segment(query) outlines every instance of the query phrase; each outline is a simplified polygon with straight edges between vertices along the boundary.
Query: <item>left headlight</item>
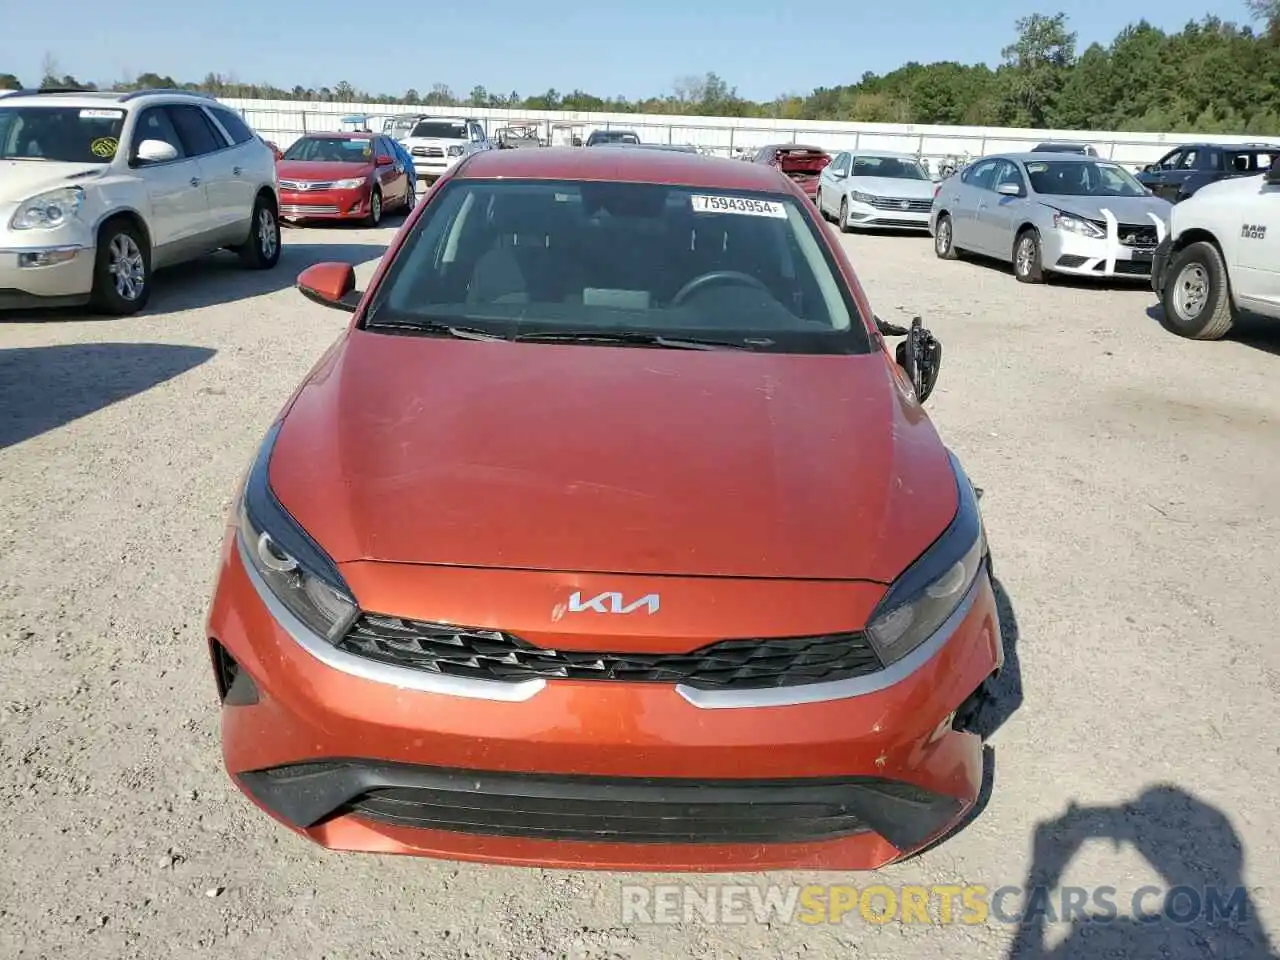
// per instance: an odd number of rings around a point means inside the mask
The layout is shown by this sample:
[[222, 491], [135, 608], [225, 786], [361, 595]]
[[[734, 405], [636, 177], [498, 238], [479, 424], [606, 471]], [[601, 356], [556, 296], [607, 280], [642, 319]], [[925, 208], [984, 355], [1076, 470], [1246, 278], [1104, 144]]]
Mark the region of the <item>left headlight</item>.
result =
[[866, 204], [871, 204], [876, 199], [873, 195], [860, 191], [854, 191], [852, 197], [854, 201]]
[[279, 502], [270, 488], [268, 470], [271, 453], [282, 424], [278, 421], [268, 433], [245, 482], [239, 509], [239, 533], [243, 549], [254, 569], [280, 603], [309, 629], [333, 644], [342, 637], [358, 613], [358, 608], [336, 565]]
[[1106, 232], [1090, 221], [1081, 218], [1061, 211], [1055, 211], [1053, 215], [1054, 228], [1097, 239], [1106, 238]]
[[895, 582], [872, 614], [866, 633], [885, 666], [901, 660], [928, 640], [964, 602], [987, 558], [988, 550], [976, 492], [953, 453], [949, 455], [958, 489], [959, 503], [957, 513], [943, 534]]
[[21, 203], [12, 218], [10, 227], [17, 230], [36, 229], [51, 229], [60, 226], [78, 215], [84, 203], [85, 193], [81, 187], [75, 186], [45, 192], [30, 198]]
[[368, 181], [364, 178], [350, 178], [333, 182], [333, 188], [341, 190], [346, 189], [355, 189], [364, 185]]

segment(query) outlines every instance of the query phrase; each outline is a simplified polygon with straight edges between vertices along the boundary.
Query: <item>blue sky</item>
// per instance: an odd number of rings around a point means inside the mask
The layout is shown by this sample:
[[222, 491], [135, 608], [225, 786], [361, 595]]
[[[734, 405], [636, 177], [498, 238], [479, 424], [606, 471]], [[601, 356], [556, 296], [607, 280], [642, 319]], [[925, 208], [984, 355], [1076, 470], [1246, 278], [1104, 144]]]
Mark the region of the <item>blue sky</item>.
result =
[[[62, 0], [22, 6], [21, 43], [6, 44], [0, 67], [28, 84], [37, 82], [45, 54], [52, 55], [61, 72], [101, 83], [149, 70], [183, 79], [200, 79], [210, 71], [285, 87], [333, 85], [344, 79], [360, 88], [397, 94], [443, 82], [462, 96], [478, 83], [494, 91], [536, 94], [550, 88], [635, 97], [668, 92], [678, 77], [715, 71], [742, 95], [756, 99], [856, 81], [867, 69], [881, 74], [909, 61], [998, 62], [1000, 49], [1012, 39], [1015, 19], [1033, 12], [1056, 13], [1059, 5], [1031, 6], [1012, 0], [986, 0], [980, 4], [927, 0], [874, 0], [870, 4], [765, 0], [473, 0], [427, 3], [387, 0], [367, 6], [342, 0], [226, 0], [199, 9], [182, 3], [113, 17], [94, 0]], [[1094, 40], [1107, 41], [1142, 14], [1159, 27], [1175, 29], [1208, 13], [1247, 23], [1244, 0], [1173, 0], [1137, 5], [1106, 0], [1079, 0], [1066, 8], [1082, 49]]]

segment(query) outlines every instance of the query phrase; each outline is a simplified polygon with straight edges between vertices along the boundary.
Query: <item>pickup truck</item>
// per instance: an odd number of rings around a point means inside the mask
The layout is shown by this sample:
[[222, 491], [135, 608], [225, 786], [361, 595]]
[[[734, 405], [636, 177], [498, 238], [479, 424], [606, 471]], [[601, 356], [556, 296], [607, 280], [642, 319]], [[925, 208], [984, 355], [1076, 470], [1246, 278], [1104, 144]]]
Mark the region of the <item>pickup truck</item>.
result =
[[1228, 335], [1241, 311], [1280, 320], [1280, 157], [1262, 174], [1227, 179], [1201, 188], [1191, 198], [1171, 208], [1169, 233], [1155, 249], [1151, 285], [1161, 301], [1165, 328], [1188, 339], [1215, 340]]
[[1201, 187], [1226, 179], [1255, 176], [1266, 171], [1280, 155], [1280, 145], [1260, 143], [1230, 145], [1226, 144], [1202, 143], [1183, 145], [1171, 151], [1155, 163], [1149, 164], [1136, 174], [1138, 180], [1155, 194], [1177, 204], [1191, 196]]

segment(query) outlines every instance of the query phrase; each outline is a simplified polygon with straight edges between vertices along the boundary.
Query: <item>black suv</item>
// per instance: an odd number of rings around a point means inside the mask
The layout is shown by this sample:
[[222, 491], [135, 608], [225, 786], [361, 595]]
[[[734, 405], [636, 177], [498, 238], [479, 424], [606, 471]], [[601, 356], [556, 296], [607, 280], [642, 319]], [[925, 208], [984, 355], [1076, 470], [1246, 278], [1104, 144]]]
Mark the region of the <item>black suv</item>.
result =
[[1191, 197], [1201, 186], [1227, 178], [1258, 175], [1266, 172], [1280, 155], [1280, 145], [1259, 143], [1229, 145], [1225, 144], [1202, 143], [1179, 146], [1155, 163], [1148, 164], [1136, 177], [1156, 195], [1175, 203]]

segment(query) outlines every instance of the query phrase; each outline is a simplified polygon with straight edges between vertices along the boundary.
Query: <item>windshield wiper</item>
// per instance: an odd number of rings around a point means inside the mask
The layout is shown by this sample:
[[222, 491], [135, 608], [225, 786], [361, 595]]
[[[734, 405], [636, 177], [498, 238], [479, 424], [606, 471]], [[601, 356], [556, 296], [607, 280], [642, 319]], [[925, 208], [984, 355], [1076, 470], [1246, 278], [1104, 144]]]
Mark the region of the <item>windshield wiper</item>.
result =
[[424, 335], [444, 335], [462, 339], [482, 341], [503, 341], [508, 338], [482, 329], [459, 325], [444, 320], [424, 319], [410, 321], [386, 320], [367, 321], [365, 325], [367, 330], [387, 330]]
[[547, 342], [612, 343], [678, 349], [703, 350], [731, 349], [748, 350], [755, 349], [753, 345], [764, 346], [772, 344], [772, 340], [765, 339], [737, 342], [695, 338], [669, 338], [654, 334], [637, 332], [593, 331], [543, 331], [517, 335], [514, 340], [528, 342]]

